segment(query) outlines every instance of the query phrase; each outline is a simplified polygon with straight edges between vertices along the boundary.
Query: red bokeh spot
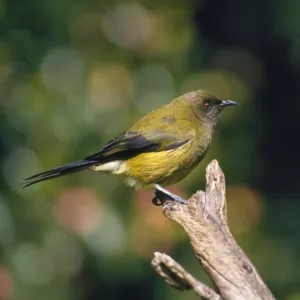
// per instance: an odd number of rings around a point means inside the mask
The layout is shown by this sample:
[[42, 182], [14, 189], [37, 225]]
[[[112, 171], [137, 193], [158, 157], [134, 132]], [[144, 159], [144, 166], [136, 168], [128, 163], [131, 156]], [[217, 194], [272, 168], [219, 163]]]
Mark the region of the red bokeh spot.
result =
[[[132, 224], [130, 231], [130, 244], [133, 252], [140, 256], [148, 258], [152, 256], [154, 251], [159, 250], [165, 252], [170, 252], [174, 246], [179, 237], [176, 231], [177, 225], [173, 222], [172, 222], [163, 216], [162, 211], [162, 207], [157, 207], [153, 205], [152, 200], [154, 196], [154, 190], [142, 190], [140, 191], [136, 191], [134, 200], [135, 208], [135, 213], [133, 217]], [[172, 186], [167, 188], [168, 190], [177, 195], [184, 197], [183, 192], [178, 186]]]
[[72, 188], [63, 192], [60, 196], [56, 205], [55, 204], [54, 213], [57, 218], [62, 226], [73, 232], [80, 233], [85, 233], [89, 232], [99, 225], [102, 209], [100, 202], [96, 194], [90, 190], [86, 188]]
[[13, 295], [13, 282], [12, 277], [8, 271], [5, 267], [0, 265], [0, 299], [2, 300], [7, 299], [11, 299]]

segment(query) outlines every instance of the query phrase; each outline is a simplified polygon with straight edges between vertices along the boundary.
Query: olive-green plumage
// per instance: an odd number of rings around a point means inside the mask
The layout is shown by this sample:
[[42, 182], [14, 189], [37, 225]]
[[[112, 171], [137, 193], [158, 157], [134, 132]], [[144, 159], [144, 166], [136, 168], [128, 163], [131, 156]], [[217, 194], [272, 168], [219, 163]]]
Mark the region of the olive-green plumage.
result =
[[228, 100], [222, 100], [205, 91], [200, 91], [191, 92], [177, 98], [171, 102], [149, 113], [128, 130], [107, 144], [98, 152], [80, 161], [68, 164], [27, 178], [24, 182], [24, 187], [41, 181], [65, 175], [86, 169], [111, 173], [123, 176], [128, 184], [136, 188], [149, 188], [155, 184], [166, 185], [176, 183], [188, 175], [203, 158], [207, 152], [219, 115], [225, 106], [235, 105], [235, 102]]

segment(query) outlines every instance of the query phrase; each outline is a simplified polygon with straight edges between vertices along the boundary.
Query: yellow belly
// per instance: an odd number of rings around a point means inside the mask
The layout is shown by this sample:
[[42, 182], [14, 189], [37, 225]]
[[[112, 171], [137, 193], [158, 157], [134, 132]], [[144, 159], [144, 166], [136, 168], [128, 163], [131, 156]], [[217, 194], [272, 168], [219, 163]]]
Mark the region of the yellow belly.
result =
[[141, 154], [125, 162], [126, 166], [124, 174], [126, 178], [126, 183], [137, 188], [150, 188], [155, 183], [164, 186], [177, 183], [189, 174], [202, 159], [207, 151], [207, 149], [199, 148], [191, 142], [181, 147], [180, 148], [166, 151], [146, 153]]

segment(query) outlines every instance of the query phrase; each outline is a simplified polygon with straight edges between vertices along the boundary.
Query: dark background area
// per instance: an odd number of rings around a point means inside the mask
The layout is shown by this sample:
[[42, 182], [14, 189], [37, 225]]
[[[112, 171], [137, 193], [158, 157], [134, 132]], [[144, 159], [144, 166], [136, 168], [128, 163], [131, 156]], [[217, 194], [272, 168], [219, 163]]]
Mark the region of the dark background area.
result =
[[298, 82], [300, 74], [300, 3], [290, 0], [261, 1], [255, 0], [165, 1], [77, 1], [0, 0], [0, 199], [0, 299], [176, 299], [198, 299], [192, 292], [178, 292], [165, 285], [155, 274], [149, 263], [154, 251], [167, 252], [195, 276], [209, 282], [193, 256], [189, 243], [181, 228], [162, 217], [160, 208], [152, 206], [152, 191], [134, 191], [122, 183], [121, 179], [109, 175], [84, 172], [24, 189], [19, 186], [22, 179], [37, 172], [79, 159], [95, 152], [106, 142], [130, 126], [142, 115], [180, 95], [192, 90], [205, 89], [222, 98], [238, 101], [241, 105], [223, 114], [208, 155], [198, 168], [172, 190], [186, 197], [204, 186], [205, 165], [212, 159], [218, 159], [226, 175], [229, 222], [233, 234], [254, 263], [277, 299], [300, 300], [300, 202], [299, 167], [300, 138]]

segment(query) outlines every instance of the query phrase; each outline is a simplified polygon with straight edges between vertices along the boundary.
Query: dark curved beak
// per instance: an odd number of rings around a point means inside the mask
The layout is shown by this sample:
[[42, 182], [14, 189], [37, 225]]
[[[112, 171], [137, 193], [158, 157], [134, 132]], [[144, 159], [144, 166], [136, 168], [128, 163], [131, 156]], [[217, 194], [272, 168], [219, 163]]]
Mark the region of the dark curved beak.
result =
[[239, 104], [234, 101], [230, 100], [222, 100], [221, 104], [220, 105], [221, 107], [230, 106], [238, 105]]

